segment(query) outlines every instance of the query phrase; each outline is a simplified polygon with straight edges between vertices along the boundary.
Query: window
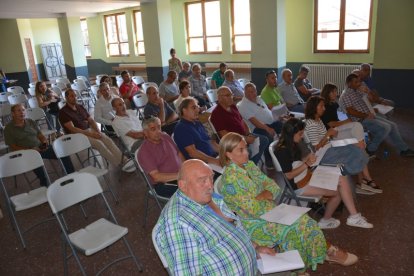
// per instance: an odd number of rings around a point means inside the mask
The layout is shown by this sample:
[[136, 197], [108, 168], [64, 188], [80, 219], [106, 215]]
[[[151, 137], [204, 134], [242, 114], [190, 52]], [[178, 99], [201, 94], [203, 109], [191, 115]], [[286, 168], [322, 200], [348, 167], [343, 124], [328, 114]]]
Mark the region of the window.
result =
[[221, 53], [222, 49], [221, 34], [220, 7], [220, 1], [198, 1], [198, 2], [185, 3], [186, 11], [187, 35], [188, 48], [190, 53]]
[[135, 44], [136, 48], [136, 54], [139, 55], [145, 55], [145, 51], [144, 40], [142, 24], [142, 15], [141, 11], [134, 11], [134, 16], [135, 30], [136, 40]]
[[232, 36], [233, 43], [233, 53], [247, 52], [251, 52], [251, 41], [250, 18], [250, 9], [249, 0], [232, 0], [232, 27], [233, 37]]
[[324, 52], [345, 53], [358, 52], [365, 53], [369, 52], [370, 42], [372, 0], [315, 0], [314, 52]]
[[81, 30], [82, 34], [84, 43], [84, 52], [86, 57], [89, 58], [91, 57], [91, 52], [89, 40], [88, 29], [87, 23], [86, 19], [82, 19], [80, 20]]
[[129, 48], [127, 31], [126, 26], [126, 17], [124, 13], [120, 14], [105, 15], [105, 22], [107, 42], [107, 48], [110, 56], [125, 56], [129, 55]]

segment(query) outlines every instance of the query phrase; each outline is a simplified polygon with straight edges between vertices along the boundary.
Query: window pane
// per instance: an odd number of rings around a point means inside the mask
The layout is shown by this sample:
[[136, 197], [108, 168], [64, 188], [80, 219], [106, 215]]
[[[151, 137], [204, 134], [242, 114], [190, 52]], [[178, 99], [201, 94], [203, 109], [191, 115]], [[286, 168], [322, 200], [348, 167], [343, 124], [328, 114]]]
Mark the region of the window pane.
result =
[[91, 53], [90, 46], [84, 46], [84, 52], [86, 57], [90, 57], [91, 55]]
[[318, 31], [321, 30], [339, 30], [340, 18], [340, 9], [341, 5], [340, 0], [318, 0]]
[[317, 49], [320, 50], [338, 50], [339, 48], [339, 32], [335, 32], [331, 33], [318, 33], [317, 42]]
[[346, 3], [345, 27], [345, 29], [368, 29], [369, 27], [370, 10], [371, 0], [347, 0]]
[[116, 28], [115, 17], [113, 16], [108, 16], [107, 18], [106, 16], [106, 21], [108, 42], [110, 43], [117, 42], [117, 32]]
[[80, 22], [81, 28], [84, 44], [84, 45], [88, 45], [89, 43], [88, 29], [86, 20], [81, 20]]
[[126, 18], [124, 14], [123, 15], [119, 15], [117, 16], [119, 32], [119, 38], [120, 42], [126, 42], [128, 41], [128, 37], [126, 27]]
[[204, 52], [203, 38], [194, 38], [189, 40], [189, 44], [190, 52]]
[[210, 36], [221, 35], [221, 31], [220, 12], [220, 5], [219, 1], [214, 1], [210, 2], [205, 2], [205, 18], [206, 36]]
[[251, 51], [251, 37], [250, 35], [248, 36], [236, 36], [235, 39], [234, 44], [235, 42], [235, 51]]
[[234, 7], [233, 13], [234, 17], [233, 19], [234, 23], [233, 30], [234, 34], [250, 34], [250, 9], [249, 0], [233, 0], [233, 9]]
[[188, 36], [190, 37], [199, 36], [203, 36], [202, 18], [202, 14], [201, 3], [196, 3], [198, 4], [191, 4], [187, 5], [188, 25], [189, 23], [188, 30]]
[[137, 40], [144, 40], [142, 25], [142, 21], [141, 12], [136, 12], [135, 14], [136, 30]]
[[222, 51], [221, 44], [221, 37], [211, 37], [206, 39], [207, 41], [207, 51], [210, 52], [220, 52]]
[[345, 32], [344, 41], [344, 49], [347, 50], [367, 50], [368, 48], [368, 31], [365, 31], [361, 32]]
[[145, 55], [145, 51], [144, 42], [138, 42], [138, 55]]
[[115, 56], [120, 55], [118, 45], [116, 44], [110, 44], [109, 47], [109, 55], [111, 56]]
[[121, 55], [129, 55], [129, 44], [127, 43], [122, 43], [120, 44], [121, 50]]

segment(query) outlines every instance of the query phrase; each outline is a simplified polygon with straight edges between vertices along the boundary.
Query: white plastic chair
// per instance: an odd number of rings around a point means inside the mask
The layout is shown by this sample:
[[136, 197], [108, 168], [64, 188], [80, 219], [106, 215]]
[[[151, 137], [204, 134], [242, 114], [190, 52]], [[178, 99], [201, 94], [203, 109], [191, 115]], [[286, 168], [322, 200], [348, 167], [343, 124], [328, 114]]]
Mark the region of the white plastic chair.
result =
[[29, 93], [31, 97], [35, 97], [36, 96], [35, 91], [35, 87], [29, 87], [28, 89], [28, 93]]
[[52, 83], [52, 88], [51, 86], [52, 91], [56, 93], [61, 99], [64, 99], [64, 96], [62, 91], [60, 87], [59, 89], [59, 86], [55, 85], [54, 87]]
[[30, 83], [29, 84], [30, 89], [31, 88], [35, 88], [36, 84], [36, 82], [32, 82]]
[[9, 95], [10, 97], [11, 93], [9, 92], [1, 92], [0, 95], [0, 103], [9, 103], [8, 98]]
[[77, 79], [83, 80], [83, 81], [87, 86], [88, 88], [90, 85], [89, 79], [85, 76], [77, 76]]
[[115, 77], [116, 81], [123, 81], [122, 76], [120, 75], [116, 75]]
[[53, 83], [51, 86], [53, 90], [54, 87], [59, 87], [57, 88], [61, 89], [61, 91], [65, 91], [68, 87], [67, 86], [64, 82], [55, 82], [57, 83]]
[[56, 81], [56, 83], [61, 83], [65, 85], [65, 89], [66, 88], [71, 85], [71, 84], [68, 78], [66, 78], [60, 77], [62, 78], [57, 78]]
[[149, 88], [147, 87], [153, 86], [157, 88], [158, 88], [158, 85], [154, 82], [146, 82], [141, 85], [141, 86], [144, 92], [146, 93], [146, 90]]
[[100, 81], [103, 76], [106, 76], [106, 74], [100, 74], [96, 75], [96, 77], [95, 84], [98, 85], [100, 84]]
[[30, 108], [38, 108], [39, 106], [37, 99], [38, 98], [33, 97], [28, 100], [28, 104]]
[[93, 95], [95, 99], [95, 102], [98, 98], [99, 85], [91, 85], [91, 87], [90, 88]]
[[0, 104], [0, 116], [2, 125], [5, 126], [11, 119], [11, 105], [8, 103], [4, 103]]
[[15, 94], [19, 94], [24, 93], [24, 89], [20, 86], [12, 86], [7, 88], [7, 92], [9, 92]]
[[118, 88], [121, 87], [122, 83], [123, 85], [123, 80], [122, 79], [120, 80], [116, 79], [117, 86]]
[[207, 77], [205, 78], [207, 85], [207, 89], [213, 89], [211, 85], [212, 77]]
[[217, 194], [221, 194], [220, 192], [222, 188], [222, 184], [221, 181], [222, 175], [220, 175], [214, 182], [214, 192]]
[[[30, 108], [26, 109], [26, 118], [30, 119], [38, 123], [39, 125], [40, 121], [44, 120], [46, 123], [51, 129], [46, 130], [44, 129], [41, 130], [42, 134], [49, 139], [49, 142], [51, 142], [51, 136], [56, 133], [56, 130], [53, 125], [48, 119], [45, 112], [42, 108], [38, 107], [33, 107], [35, 108]], [[31, 98], [30, 100], [34, 99], [37, 102], [36, 98]]]
[[[109, 191], [117, 203], [119, 201], [116, 195], [112, 189], [109, 182], [105, 177], [109, 173], [108, 169], [102, 167], [97, 158], [97, 156], [94, 152], [88, 139], [84, 134], [76, 133], [78, 134], [68, 134], [60, 137], [56, 139], [53, 143], [53, 149], [63, 168], [66, 175], [67, 172], [62, 162], [61, 158], [73, 155], [75, 155], [79, 162], [82, 166], [82, 168], [76, 172], [84, 172], [92, 174], [97, 177], [102, 177], [106, 183]], [[87, 158], [82, 160], [79, 153], [84, 152], [85, 150], [87, 154]], [[93, 161], [93, 165], [90, 164], [90, 161]]]
[[88, 87], [86, 83], [83, 79], [75, 79], [74, 78], [73, 83], [76, 84], [79, 91], [88, 91]]
[[11, 105], [20, 104], [24, 104], [26, 107], [27, 100], [28, 100], [26, 96], [23, 91], [23, 93], [21, 94], [13, 94], [9, 96], [8, 95], [8, 100]]
[[217, 89], [208, 89], [206, 93], [210, 103], [213, 105], [216, 105], [217, 103], [218, 98], [217, 93]]
[[244, 90], [245, 85], [250, 82], [249, 80], [244, 78], [242, 78], [238, 79], [238, 80]]
[[144, 119], [143, 109], [146, 105], [148, 103], [148, 99], [146, 94], [140, 93], [133, 95], [133, 101], [135, 105], [137, 110], [137, 113], [142, 121], [143, 117]]
[[[56, 180], [47, 190], [47, 199], [52, 210], [59, 224], [64, 237], [64, 271], [66, 276], [68, 272], [67, 263], [67, 259], [73, 255], [83, 276], [87, 274], [81, 262], [77, 252], [80, 252], [86, 256], [90, 256], [110, 246], [116, 242], [122, 239], [128, 251], [128, 255], [114, 260], [105, 266], [95, 275], [99, 275], [108, 268], [114, 264], [129, 258], [132, 258], [139, 271], [142, 272], [142, 266], [138, 261], [125, 237], [128, 233], [128, 229], [119, 225], [110, 206], [107, 201], [97, 178], [93, 175], [88, 173], [73, 173]], [[104, 203], [109, 216], [105, 214], [109, 219], [103, 217], [76, 231], [69, 234], [66, 220], [63, 219], [63, 211], [88, 199], [94, 197], [101, 198]], [[69, 245], [72, 254], [68, 257], [66, 255], [66, 245]], [[97, 208], [100, 205], [94, 205], [93, 208]]]
[[24, 239], [23, 234], [41, 223], [46, 221], [39, 222], [32, 226], [26, 230], [22, 231], [16, 218], [17, 212], [27, 210], [43, 204], [47, 202], [46, 193], [46, 187], [36, 188], [24, 193], [14, 195], [10, 195], [6, 188], [4, 181], [4, 178], [17, 176], [32, 171], [37, 168], [42, 168], [49, 185], [50, 181], [47, 173], [40, 153], [35, 150], [20, 150], [18, 151], [10, 152], [0, 157], [0, 181], [5, 197], [9, 215], [14, 228], [15, 228], [22, 244], [23, 248], [26, 248], [26, 244]]
[[144, 77], [138, 76], [133, 76], [132, 79], [133, 82], [138, 85], [146, 82], [145, 81], [143, 78]]
[[172, 274], [168, 266], [168, 263], [165, 257], [162, 253], [156, 242], [156, 236], [157, 232], [155, 230], [156, 228], [154, 227], [152, 231], [152, 239], [153, 245], [157, 253], [157, 254], [161, 261], [163, 265], [163, 266], [167, 271], [169, 275], [173, 275]]

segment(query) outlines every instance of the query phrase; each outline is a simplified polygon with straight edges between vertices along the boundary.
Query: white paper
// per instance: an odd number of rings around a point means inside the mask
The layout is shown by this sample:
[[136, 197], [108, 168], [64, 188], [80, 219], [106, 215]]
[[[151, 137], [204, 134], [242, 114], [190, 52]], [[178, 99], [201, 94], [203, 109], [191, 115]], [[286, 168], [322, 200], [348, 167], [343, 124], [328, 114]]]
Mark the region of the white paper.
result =
[[272, 113], [274, 121], [279, 121], [281, 116], [285, 116], [285, 115], [289, 114], [289, 111], [285, 104], [279, 104], [281, 105], [274, 106], [271, 111], [272, 111]]
[[312, 176], [310, 180], [308, 185], [315, 187], [336, 191], [338, 186], [339, 176], [341, 175], [341, 171], [339, 167], [326, 166], [320, 165], [313, 171]]
[[394, 107], [386, 105], [378, 104], [373, 107], [379, 110], [377, 111], [381, 114], [385, 114], [384, 115], [393, 110], [394, 108]]
[[214, 171], [218, 173], [223, 174], [223, 167], [217, 165], [212, 163], [208, 163], [208, 166]]
[[359, 141], [355, 138], [346, 138], [348, 139], [334, 140], [331, 141], [332, 147], [339, 147], [348, 145], [353, 144], [357, 144], [358, 142]]
[[282, 203], [271, 210], [267, 212], [261, 216], [259, 217], [267, 221], [286, 225], [290, 225], [292, 224], [304, 214], [308, 212], [310, 208], [299, 207], [297, 206], [289, 205]]
[[265, 254], [260, 254], [261, 258], [257, 260], [259, 270], [262, 274], [266, 274], [284, 271], [295, 270], [299, 269], [304, 268], [304, 264], [302, 260], [298, 251], [296, 249], [291, 251], [284, 252], [282, 253], [278, 253], [274, 256], [269, 255]]

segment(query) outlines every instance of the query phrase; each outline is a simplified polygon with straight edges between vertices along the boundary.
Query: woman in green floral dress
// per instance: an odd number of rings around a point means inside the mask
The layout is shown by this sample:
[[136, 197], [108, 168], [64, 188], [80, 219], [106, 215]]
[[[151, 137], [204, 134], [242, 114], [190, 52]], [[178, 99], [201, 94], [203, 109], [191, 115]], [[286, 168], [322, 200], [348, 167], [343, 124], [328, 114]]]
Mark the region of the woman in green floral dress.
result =
[[344, 265], [350, 265], [356, 262], [358, 258], [354, 255], [343, 251], [336, 247], [327, 245], [327, 243], [322, 232], [315, 221], [308, 216], [304, 215], [290, 226], [269, 222], [260, 218], [261, 215], [272, 209], [276, 206], [275, 198], [282, 192], [277, 184], [273, 180], [269, 178], [252, 162], [248, 160], [248, 152], [246, 143], [241, 135], [234, 133], [228, 133], [220, 140], [220, 160], [222, 164], [226, 165], [221, 179], [220, 188], [220, 193], [229, 207], [241, 218], [244, 227], [250, 235], [252, 240], [259, 245], [271, 247], [276, 246], [282, 251], [294, 250], [298, 250], [305, 264], [306, 268], [310, 268], [315, 271], [318, 264], [322, 264], [326, 259]]

